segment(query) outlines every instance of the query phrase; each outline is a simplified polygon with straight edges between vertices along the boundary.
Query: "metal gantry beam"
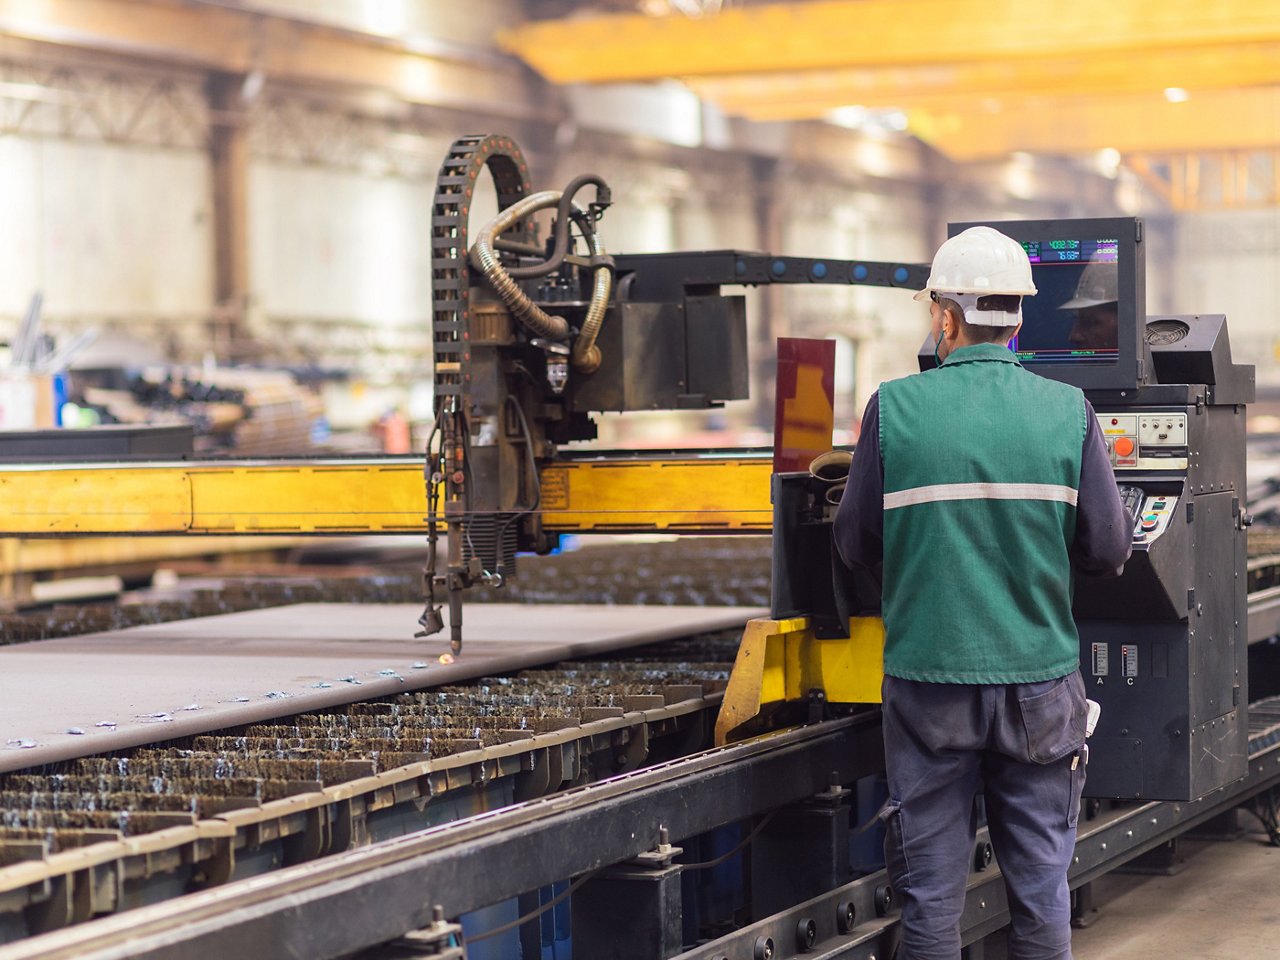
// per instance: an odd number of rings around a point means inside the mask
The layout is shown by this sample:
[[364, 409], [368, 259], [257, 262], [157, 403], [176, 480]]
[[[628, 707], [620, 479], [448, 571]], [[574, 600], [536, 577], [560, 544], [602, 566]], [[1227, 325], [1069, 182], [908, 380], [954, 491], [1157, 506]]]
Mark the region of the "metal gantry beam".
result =
[[[426, 499], [422, 459], [407, 457], [365, 460], [253, 461], [84, 465], [35, 465], [0, 469], [0, 536], [162, 535], [396, 534], [425, 531]], [[773, 524], [769, 496], [772, 461], [767, 455], [720, 455], [570, 459], [542, 469], [542, 522], [549, 531], [767, 533]]]
[[148, 146], [180, 150], [203, 150], [209, 146], [209, 108], [197, 79], [177, 70], [173, 75], [112, 69], [95, 64], [55, 62], [35, 56], [17, 56], [0, 60], [0, 131], [4, 135]]
[[484, 57], [451, 49], [445, 44], [424, 45], [270, 15], [225, 4], [180, 2], [175, 0], [0, 0], [0, 34], [56, 45], [108, 51], [149, 60], [232, 74], [259, 74], [265, 78], [387, 92], [405, 102], [482, 110], [493, 114], [535, 119], [548, 116], [548, 101], [510, 59], [497, 55]]

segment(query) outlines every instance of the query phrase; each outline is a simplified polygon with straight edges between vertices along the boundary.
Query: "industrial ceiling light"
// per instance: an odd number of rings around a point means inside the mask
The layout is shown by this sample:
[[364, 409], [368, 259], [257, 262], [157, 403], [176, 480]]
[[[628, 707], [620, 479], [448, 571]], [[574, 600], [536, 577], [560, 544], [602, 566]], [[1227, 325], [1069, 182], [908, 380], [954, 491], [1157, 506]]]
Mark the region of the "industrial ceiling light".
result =
[[673, 13], [679, 13], [691, 18], [700, 18], [714, 15], [720, 12], [724, 4], [724, 0], [641, 0], [638, 6], [642, 13], [652, 16], [665, 16]]
[[1182, 103], [1187, 101], [1190, 97], [1188, 91], [1180, 87], [1166, 87], [1163, 92], [1167, 101], [1171, 103]]
[[1122, 158], [1120, 151], [1112, 147], [1107, 147], [1096, 151], [1094, 159], [1096, 169], [1102, 174], [1112, 179], [1116, 179], [1121, 164]]
[[848, 129], [881, 135], [905, 132], [909, 126], [909, 119], [904, 111], [896, 109], [872, 109], [859, 105], [847, 105], [828, 111], [824, 118], [828, 123]]
[[827, 121], [835, 125], [850, 129], [860, 129], [868, 123], [870, 111], [866, 107], [858, 105], [849, 105], [836, 108], [828, 112], [826, 116]]

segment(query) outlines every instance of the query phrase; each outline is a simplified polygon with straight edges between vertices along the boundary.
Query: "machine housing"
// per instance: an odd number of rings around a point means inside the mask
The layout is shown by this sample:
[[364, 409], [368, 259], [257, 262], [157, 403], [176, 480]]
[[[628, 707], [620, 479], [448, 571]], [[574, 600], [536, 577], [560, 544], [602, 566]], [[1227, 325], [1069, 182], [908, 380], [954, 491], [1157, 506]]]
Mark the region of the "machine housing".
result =
[[[1134, 519], [1133, 553], [1119, 578], [1076, 577], [1074, 611], [1081, 642], [1081, 668], [1089, 697], [1102, 705], [1101, 719], [1091, 740], [1086, 794], [1093, 797], [1194, 800], [1244, 776], [1247, 762], [1247, 679], [1245, 456], [1245, 407], [1254, 397], [1254, 367], [1233, 363], [1223, 315], [1145, 315], [1144, 238], [1140, 219], [990, 222], [1027, 248], [1085, 250], [1100, 237], [1110, 238], [1105, 264], [1114, 264], [1117, 284], [1086, 299], [1083, 278], [1070, 301], [1023, 299], [1024, 328], [1065, 322], [1051, 315], [1114, 302], [1115, 350], [1079, 361], [1065, 335], [1063, 361], [1025, 363], [1035, 373], [1080, 387], [1094, 407], [1124, 500]], [[1054, 288], [1054, 270], [1088, 268], [1086, 263], [1038, 262], [1033, 255], [1033, 274], [1041, 291]], [[927, 336], [917, 355], [921, 370], [933, 367], [933, 340]], [[951, 224], [952, 236], [972, 224]]]

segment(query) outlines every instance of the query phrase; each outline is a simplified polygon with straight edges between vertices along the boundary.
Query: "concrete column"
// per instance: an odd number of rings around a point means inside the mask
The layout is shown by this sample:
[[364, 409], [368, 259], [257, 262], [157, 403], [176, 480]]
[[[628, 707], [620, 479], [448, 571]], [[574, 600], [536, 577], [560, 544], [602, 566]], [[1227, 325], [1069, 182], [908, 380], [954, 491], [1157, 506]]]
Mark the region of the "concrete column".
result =
[[214, 313], [209, 332], [213, 347], [220, 359], [235, 359], [247, 350], [249, 336], [246, 327], [246, 313], [251, 293], [249, 259], [248, 216], [248, 142], [247, 109], [243, 94], [245, 78], [242, 74], [212, 73], [207, 86], [211, 117], [210, 149], [213, 180], [214, 262]]

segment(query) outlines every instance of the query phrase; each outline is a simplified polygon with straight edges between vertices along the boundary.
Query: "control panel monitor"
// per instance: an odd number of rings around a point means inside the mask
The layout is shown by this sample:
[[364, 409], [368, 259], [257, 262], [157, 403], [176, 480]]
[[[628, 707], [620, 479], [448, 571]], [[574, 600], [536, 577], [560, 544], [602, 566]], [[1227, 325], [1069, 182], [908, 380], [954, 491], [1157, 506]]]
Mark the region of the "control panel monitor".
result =
[[[1031, 262], [1037, 295], [1023, 298], [1023, 329], [1010, 345], [1027, 370], [1085, 389], [1131, 389], [1144, 381], [1143, 340], [1145, 322], [1143, 222], [1135, 218], [1095, 218], [1091, 219], [994, 222], [986, 223], [1022, 244]], [[958, 223], [948, 225], [951, 237], [976, 223]]]

